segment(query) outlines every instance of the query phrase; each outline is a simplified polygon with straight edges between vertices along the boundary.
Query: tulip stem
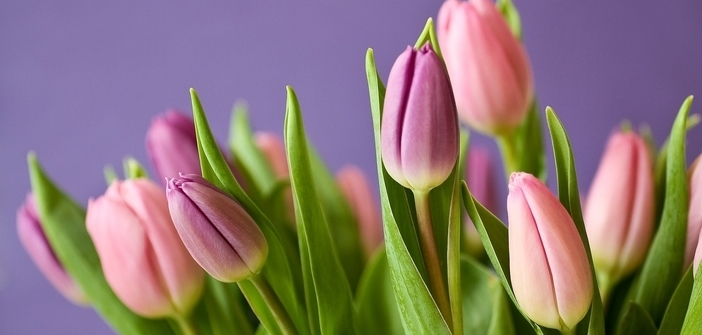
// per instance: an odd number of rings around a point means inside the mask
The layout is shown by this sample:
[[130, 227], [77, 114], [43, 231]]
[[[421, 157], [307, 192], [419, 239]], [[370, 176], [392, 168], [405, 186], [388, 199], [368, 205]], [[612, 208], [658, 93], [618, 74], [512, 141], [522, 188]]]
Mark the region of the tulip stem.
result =
[[576, 334], [576, 329], [575, 327], [573, 328], [565, 328], [561, 330], [561, 334], [564, 335], [572, 335]]
[[496, 140], [502, 155], [502, 159], [506, 176], [508, 181], [512, 172], [516, 172], [518, 168], [518, 157], [516, 144], [515, 140], [514, 135], [496, 136]]
[[296, 335], [297, 333], [296, 329], [289, 316], [275, 292], [265, 278], [261, 275], [255, 275], [249, 279], [257, 289], [270, 309], [280, 328], [283, 334], [290, 335]]
[[420, 243], [424, 262], [428, 273], [429, 289], [448, 325], [452, 324], [452, 318], [447, 289], [441, 270], [440, 261], [435, 240], [431, 215], [429, 193], [428, 191], [417, 191], [413, 191], [418, 222]]
[[192, 320], [189, 316], [179, 315], [178, 315], [174, 317], [174, 318], [181, 330], [183, 335], [197, 335], [198, 333], [196, 329], [193, 324]]

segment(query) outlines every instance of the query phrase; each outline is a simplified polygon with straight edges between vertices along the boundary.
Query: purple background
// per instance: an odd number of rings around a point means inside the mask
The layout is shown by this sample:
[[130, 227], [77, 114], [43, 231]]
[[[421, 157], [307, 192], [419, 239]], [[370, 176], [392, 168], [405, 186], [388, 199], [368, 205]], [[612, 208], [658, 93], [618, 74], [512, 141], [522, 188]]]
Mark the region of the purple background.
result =
[[[172, 106], [190, 112], [188, 88], [197, 88], [218, 139], [225, 141], [231, 104], [238, 98], [247, 100], [255, 129], [282, 132], [286, 84], [293, 85], [299, 95], [309, 135], [334, 170], [348, 163], [358, 164], [376, 181], [370, 116], [363, 57], [367, 48], [373, 46], [381, 77], [386, 78], [393, 61], [406, 45], [414, 43], [428, 16], [435, 16], [442, 2], [365, 1], [277, 3], [246, 1], [201, 4], [164, 2], [16, 1], [4, 2], [0, 14], [0, 151], [1, 155], [0, 212], [0, 334], [108, 334], [112, 332], [92, 310], [72, 306], [58, 295], [33, 265], [16, 238], [15, 213], [29, 188], [25, 154], [33, 149], [52, 177], [82, 204], [105, 191], [102, 170], [105, 164], [119, 165], [126, 154], [147, 163], [143, 140], [152, 117]], [[667, 134], [680, 104], [688, 94], [702, 94], [702, 3], [698, 1], [515, 1], [522, 14], [524, 39], [534, 69], [539, 102], [555, 107], [571, 136], [583, 191], [589, 185], [608, 134], [624, 117], [636, 124], [649, 121], [659, 144]], [[688, 161], [701, 151], [700, 130], [693, 130], [689, 136]], [[489, 146], [497, 158], [494, 143], [476, 135], [473, 142]], [[701, 111], [697, 101], [692, 112]], [[506, 195], [502, 181], [500, 195]]]

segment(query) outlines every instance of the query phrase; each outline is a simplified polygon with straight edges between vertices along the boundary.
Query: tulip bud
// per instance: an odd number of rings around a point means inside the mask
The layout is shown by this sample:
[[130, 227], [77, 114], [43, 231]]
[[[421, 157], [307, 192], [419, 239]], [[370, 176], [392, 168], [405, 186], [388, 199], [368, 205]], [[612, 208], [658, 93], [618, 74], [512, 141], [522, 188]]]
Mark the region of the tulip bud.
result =
[[532, 72], [526, 51], [520, 42], [512, 33], [507, 23], [491, 0], [472, 0], [465, 2], [458, 0], [447, 0], [442, 6], [438, 15], [438, 38], [453, 88], [460, 119], [480, 132], [493, 135], [509, 135], [515, 130], [525, 117], [534, 95], [534, 86]]
[[267, 160], [277, 178], [282, 179], [287, 179], [289, 176], [286, 153], [283, 141], [277, 134], [266, 132], [257, 132], [255, 135], [255, 142]]
[[[494, 182], [493, 170], [489, 152], [485, 148], [479, 147], [471, 147], [466, 167], [465, 176], [469, 188], [473, 197], [492, 213], [496, 213], [496, 198]], [[469, 253], [477, 257], [482, 255], [484, 251], [480, 237], [475, 227], [470, 218], [466, 216], [466, 231]]]
[[82, 290], [73, 279], [66, 271], [58, 259], [44, 232], [40, 222], [35, 200], [33, 195], [29, 194], [24, 203], [17, 213], [17, 229], [20, 240], [25, 249], [36, 265], [57, 291], [58, 291], [68, 300], [78, 305], [87, 305], [88, 301], [87, 297]]
[[392, 67], [388, 81], [383, 110], [381, 126], [381, 146], [383, 162], [390, 176], [403, 186], [418, 191], [425, 192], [439, 185], [449, 177], [457, 158], [459, 143], [457, 114], [450, 82], [441, 61], [428, 44], [418, 50], [409, 47], [397, 59]]
[[258, 226], [241, 205], [201, 177], [194, 175], [182, 175], [178, 178], [169, 179], [167, 187], [168, 206], [176, 228], [189, 252], [202, 268], [219, 281], [228, 282], [237, 282], [248, 278], [260, 272], [264, 265], [268, 254], [268, 246], [265, 237]]
[[584, 219], [592, 252], [593, 260], [601, 286], [605, 290], [636, 269], [643, 262], [652, 238], [653, 229], [654, 201], [652, 162], [649, 151], [643, 139], [633, 132], [616, 132], [610, 138], [587, 197], [587, 205], [584, 212]]
[[204, 284], [204, 272], [191, 257], [181, 241], [170, 217], [166, 197], [161, 188], [146, 178], [113, 182], [103, 196], [89, 201], [86, 222], [88, 231], [95, 245], [107, 281], [115, 293], [127, 307], [139, 315], [155, 318], [188, 314], [199, 298]]
[[698, 242], [700, 234], [702, 230], [702, 164], [700, 164], [702, 158], [702, 154], [695, 159], [688, 172], [689, 179], [690, 199], [690, 204], [688, 213], [687, 236], [685, 262], [685, 267], [689, 266], [693, 259], [693, 255], [695, 258], [695, 266], [697, 266], [699, 254], [700, 252], [695, 253], [695, 248], [699, 249]]
[[378, 204], [375, 200], [368, 182], [361, 170], [352, 166], [348, 166], [341, 169], [337, 174], [336, 179], [342, 191], [349, 203], [356, 217], [358, 223], [363, 244], [367, 255], [371, 255], [373, 252], [383, 240], [382, 226], [382, 222]]
[[516, 299], [524, 313], [535, 322], [544, 326], [561, 330], [573, 329], [589, 310], [593, 294], [593, 282], [588, 260], [584, 246], [573, 220], [559, 201], [542, 182], [530, 174], [518, 172], [511, 174], [507, 204], [509, 223], [509, 253], [511, 282]]
[[200, 174], [200, 167], [198, 151], [195, 128], [193, 120], [187, 116], [174, 110], [170, 110], [165, 113], [154, 118], [146, 136], [146, 148], [153, 165], [160, 180], [177, 176], [179, 172]]

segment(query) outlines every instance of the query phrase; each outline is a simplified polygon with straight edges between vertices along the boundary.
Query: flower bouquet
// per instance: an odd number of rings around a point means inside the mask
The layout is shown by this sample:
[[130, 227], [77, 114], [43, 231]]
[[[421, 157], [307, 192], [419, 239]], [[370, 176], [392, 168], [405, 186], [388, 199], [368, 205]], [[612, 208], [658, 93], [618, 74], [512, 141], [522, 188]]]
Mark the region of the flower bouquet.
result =
[[[686, 166], [685, 135], [700, 119], [689, 113], [692, 96], [683, 101], [665, 144], [659, 148], [645, 127], [637, 131], [625, 121], [611, 136], [585, 202], [581, 198], [573, 155], [566, 130], [551, 107], [542, 112], [536, 101], [531, 68], [521, 40], [520, 16], [510, 0], [447, 0], [439, 12], [436, 28], [430, 18], [416, 42], [399, 55], [385, 83], [376, 69], [371, 48], [366, 55], [366, 71], [374, 131], [381, 212], [377, 208], [372, 189], [359, 169], [346, 168], [334, 177], [306, 137], [301, 107], [292, 87], [287, 87], [287, 103], [283, 136], [253, 131], [244, 106], [235, 106], [228, 145], [222, 148], [215, 140], [198, 94], [191, 88], [192, 118], [173, 110], [155, 119], [147, 135], [147, 149], [157, 176], [153, 181], [139, 162], [126, 158], [122, 178], [109, 166], [105, 171], [108, 190], [83, 208], [54, 183], [31, 152], [28, 157], [32, 191], [16, 217], [20, 239], [39, 268], [68, 300], [95, 309], [118, 333], [125, 334], [625, 334], [697, 334], [702, 327], [702, 279], [697, 271], [702, 252], [699, 241], [702, 219], [696, 206], [702, 193], [702, 166]], [[498, 208], [490, 192], [491, 164], [479, 148], [469, 145], [469, 129], [494, 137], [500, 148], [509, 185], [506, 223], [494, 214]], [[545, 117], [556, 169], [557, 195], [544, 184], [547, 176], [541, 119]]]

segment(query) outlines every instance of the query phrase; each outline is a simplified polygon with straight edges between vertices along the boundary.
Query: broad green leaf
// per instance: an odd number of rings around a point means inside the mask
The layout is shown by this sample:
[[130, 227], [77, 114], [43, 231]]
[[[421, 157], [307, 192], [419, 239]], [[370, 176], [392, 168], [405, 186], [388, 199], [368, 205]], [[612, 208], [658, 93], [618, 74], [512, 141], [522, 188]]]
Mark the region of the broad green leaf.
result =
[[378, 172], [386, 248], [387, 256], [396, 299], [405, 332], [411, 334], [451, 334], [449, 327], [444, 320], [425, 283], [426, 274], [419, 245], [413, 215], [413, 207], [408, 200], [408, 191], [389, 176], [382, 163], [380, 152], [380, 127], [385, 89], [376, 70], [372, 48], [366, 53], [366, 73], [368, 82], [376, 148], [376, 161]]
[[588, 334], [598, 335], [605, 333], [604, 312], [596, 277], [590, 246], [583, 219], [580, 204], [580, 194], [578, 188], [575, 164], [571, 146], [567, 134], [563, 125], [551, 108], [547, 107], [546, 111], [548, 127], [551, 135], [557, 179], [559, 199], [569, 213], [575, 224], [585, 248], [592, 276], [594, 293], [589, 314], [585, 320], [589, 317], [588, 326]]
[[85, 211], [67, 195], [49, 178], [41, 167], [33, 153], [28, 153], [28, 160], [29, 170], [33, 193], [35, 197], [41, 224], [48, 240], [57, 257], [66, 270], [88, 297], [92, 306], [112, 327], [117, 332], [123, 334], [173, 334], [169, 323], [162, 319], [146, 319], [135, 314], [120, 301], [110, 288], [103, 274], [100, 261], [85, 225]]
[[404, 334], [402, 323], [393, 291], [391, 276], [389, 270], [386, 253], [384, 247], [379, 247], [367, 264], [360, 280], [355, 299], [359, 312], [357, 322], [357, 329], [359, 334], [370, 335]]
[[[191, 88], [192, 105], [202, 172], [202, 176], [222, 190], [228, 193], [242, 205], [260, 227], [266, 238], [269, 249], [268, 257], [262, 273], [283, 305], [285, 310], [294, 323], [300, 333], [305, 333], [307, 328], [307, 321], [301, 295], [297, 292], [288, 254], [281, 241], [277, 230], [267, 217], [246, 194], [234, 177], [215, 140], [208, 123], [202, 106], [195, 90]], [[279, 326], [272, 324], [266, 324], [270, 319], [258, 314], [265, 310], [269, 309], [257, 288], [248, 281], [243, 281], [238, 284], [254, 310], [271, 334], [280, 334], [273, 331]]]
[[655, 324], [659, 324], [669, 300], [682, 276], [685, 249], [688, 203], [688, 190], [686, 174], [685, 145], [686, 122], [692, 100], [689, 96], [682, 105], [673, 125], [667, 150], [666, 177], [666, 194], [661, 221], [641, 270], [638, 284], [635, 289], [634, 301], [649, 313]]
[[694, 335], [699, 334], [700, 329], [702, 329], [702, 267], [699, 267], [695, 276], [687, 312], [681, 332], [682, 335]]
[[415, 44], [414, 48], [418, 49], [422, 48], [425, 44], [429, 43], [431, 45], [432, 49], [437, 55], [440, 59], [444, 60], [442, 54], [434, 26], [434, 22], [432, 18], [428, 18], [424, 28]]
[[630, 302], [621, 323], [618, 334], [627, 335], [657, 335], [657, 330], [653, 320], [649, 314], [639, 305], [634, 302]]
[[232, 329], [237, 329], [237, 334], [248, 335], [253, 335], [253, 329], [250, 321], [245, 314], [245, 301], [237, 285], [224, 283], [218, 281], [207, 275], [202, 299], [196, 307], [191, 318], [199, 334], [226, 335], [230, 334]]
[[658, 333], [659, 335], [674, 334], [679, 334], [681, 331], [692, 292], [694, 280], [691, 267], [690, 267], [678, 285], [669, 303], [661, 323]]
[[246, 106], [238, 102], [233, 108], [230, 127], [229, 141], [229, 145], [236, 159], [249, 176], [254, 184], [261, 194], [270, 194], [276, 185], [277, 178], [265, 156], [260, 151], [254, 140], [254, 134], [251, 127]]
[[509, 335], [515, 333], [509, 309], [509, 302], [500, 279], [488, 268], [465, 256], [461, 261], [462, 283], [464, 289], [463, 302], [463, 334]]
[[507, 227], [503, 223], [476, 200], [475, 200], [464, 181], [462, 184], [462, 194], [464, 207], [480, 235], [485, 250], [506, 292], [513, 303], [538, 335], [543, 335], [544, 333], [541, 327], [529, 319], [527, 315], [521, 310], [511, 287], [509, 262], [508, 233]]
[[519, 158], [517, 165], [517, 170], [530, 173], [545, 182], [547, 177], [546, 158], [544, 152], [540, 115], [538, 108], [538, 101], [534, 98], [524, 122], [520, 126], [517, 131], [515, 143], [517, 154]]
[[[309, 266], [309, 272], [303, 272], [303, 280], [313, 283], [318, 315], [318, 320], [311, 320], [319, 323], [320, 334], [354, 334], [354, 309], [350, 286], [340, 263], [337, 251], [315, 187], [315, 181], [310, 161], [310, 156], [299, 104], [295, 94], [291, 87], [287, 87], [288, 95], [287, 108], [285, 122], [285, 139], [290, 177], [295, 203], [299, 243], [306, 247], [300, 251], [303, 263]], [[306, 282], [305, 289], [310, 288]], [[305, 277], [308, 273], [312, 278]]]

